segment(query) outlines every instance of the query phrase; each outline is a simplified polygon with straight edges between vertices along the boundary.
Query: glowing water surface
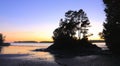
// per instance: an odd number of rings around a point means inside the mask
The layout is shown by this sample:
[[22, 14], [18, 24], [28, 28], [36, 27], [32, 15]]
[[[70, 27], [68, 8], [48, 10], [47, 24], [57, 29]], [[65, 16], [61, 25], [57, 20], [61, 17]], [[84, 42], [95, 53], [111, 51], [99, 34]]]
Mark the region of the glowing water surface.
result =
[[[51, 43], [11, 43], [11, 46], [1, 47], [0, 48], [0, 54], [37, 54], [42, 53], [40, 54], [46, 53], [48, 52], [37, 52], [31, 51], [37, 49], [46, 48], [51, 45], [53, 44]], [[93, 43], [95, 44], [103, 49], [105, 49], [106, 48], [105, 43]]]
[[[109, 55], [95, 55], [79, 56], [67, 58], [57, 57], [48, 52], [36, 51], [31, 51], [37, 49], [46, 48], [52, 44], [53, 43], [11, 43], [11, 46], [1, 47], [0, 48], [0, 66], [120, 66], [119, 60], [120, 62], [120, 57], [113, 56]], [[95, 43], [93, 44], [97, 44], [97, 46], [101, 47], [103, 50], [106, 49], [105, 43]]]

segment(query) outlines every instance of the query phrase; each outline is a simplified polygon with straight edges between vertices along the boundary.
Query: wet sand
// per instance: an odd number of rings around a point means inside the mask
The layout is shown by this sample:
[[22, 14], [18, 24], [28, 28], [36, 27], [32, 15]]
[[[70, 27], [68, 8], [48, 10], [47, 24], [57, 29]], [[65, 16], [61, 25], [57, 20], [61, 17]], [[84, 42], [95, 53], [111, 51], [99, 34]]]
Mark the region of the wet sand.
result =
[[[92, 55], [80, 56], [73, 56], [69, 57], [61, 55], [55, 55], [48, 52], [44, 52], [40, 51], [36, 52], [34, 51], [30, 51], [38, 48], [46, 48], [44, 47], [36, 47], [20, 46], [10, 46], [8, 47], [2, 47], [0, 55], [0, 66], [120, 66], [120, 56], [112, 55], [94, 55], [90, 54]], [[68, 56], [70, 56], [69, 54]], [[13, 50], [15, 51], [12, 51]]]
[[49, 54], [51, 53], [45, 52], [37, 52], [31, 51], [36, 49], [39, 48], [46, 48], [46, 46], [40, 46], [42, 47], [36, 46], [9, 46], [7, 47], [0, 47], [1, 48], [0, 57], [0, 66], [57, 66], [59, 65], [55, 62], [54, 61], [53, 55]]
[[51, 58], [45, 57], [43, 58], [39, 57], [37, 58], [31, 55], [25, 55], [21, 54], [23, 55], [15, 54], [17, 55], [11, 54], [13, 55], [0, 55], [0, 66], [120, 66], [120, 58], [115, 57], [111, 56], [99, 56], [95, 55], [85, 56], [80, 57], [80, 56], [72, 58], [67, 58], [55, 57]]
[[6, 55], [2, 56], [0, 55], [1, 56], [0, 59], [0, 66], [58, 66], [54, 61], [50, 61], [46, 59], [33, 57], [33, 56], [21, 54], [22, 55], [18, 54], [14, 54], [10, 55]]

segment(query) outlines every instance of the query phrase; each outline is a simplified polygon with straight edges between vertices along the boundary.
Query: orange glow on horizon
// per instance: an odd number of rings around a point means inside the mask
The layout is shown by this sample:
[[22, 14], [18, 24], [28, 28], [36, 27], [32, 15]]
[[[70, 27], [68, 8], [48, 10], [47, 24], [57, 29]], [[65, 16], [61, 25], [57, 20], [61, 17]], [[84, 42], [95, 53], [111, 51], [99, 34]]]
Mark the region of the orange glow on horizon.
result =
[[38, 33], [32, 32], [10, 32], [6, 33], [2, 33], [4, 34], [5, 37], [6, 35], [5, 42], [9, 42], [20, 41], [39, 41], [37, 42], [44, 41], [54, 41], [52, 39], [52, 35], [48, 33], [41, 33], [41, 35], [38, 31]]
[[[38, 28], [35, 32], [35, 30], [29, 31], [13, 32], [3, 32], [3, 35], [6, 36], [5, 41], [6, 42], [22, 41], [39, 41], [37, 42], [44, 41], [53, 41], [52, 36], [53, 36], [52, 32], [53, 33], [54, 28], [48, 29], [50, 27], [46, 27], [48, 28], [40, 29], [42, 31], [38, 31]], [[92, 27], [89, 29], [89, 33], [93, 33], [93, 36], [88, 37], [90, 41], [91, 40], [103, 40], [99, 37], [98, 33], [102, 31], [102, 27], [101, 29], [100, 25], [96, 24], [94, 24], [99, 26], [96, 26]]]
[[[33, 33], [31, 32], [32, 33], [25, 32], [21, 33], [17, 32], [19, 33], [15, 32], [13, 33], [4, 33], [6, 37], [5, 40], [5, 42], [9, 42], [20, 41], [39, 41], [37, 42], [44, 41], [53, 41], [52, 36], [51, 34], [44, 34], [46, 33], [40, 34]], [[99, 38], [101, 37], [97, 36], [93, 36], [89, 37], [89, 40], [103, 40]]]

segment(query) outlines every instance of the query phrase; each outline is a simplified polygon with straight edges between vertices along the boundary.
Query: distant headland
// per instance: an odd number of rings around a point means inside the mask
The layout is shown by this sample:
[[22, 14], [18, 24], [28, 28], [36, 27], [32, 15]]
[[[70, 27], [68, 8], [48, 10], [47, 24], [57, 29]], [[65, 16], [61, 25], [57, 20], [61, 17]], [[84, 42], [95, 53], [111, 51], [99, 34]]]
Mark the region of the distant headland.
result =
[[[41, 42], [35, 41], [15, 41], [12, 43], [53, 43], [53, 41], [39, 41]], [[104, 42], [104, 40], [90, 40], [90, 42], [94, 43], [95, 41], [95, 43], [98, 42]]]
[[53, 41], [39, 41], [41, 42], [35, 41], [15, 41], [12, 43], [53, 43]]
[[14, 41], [14, 43], [39, 43], [36, 41]]

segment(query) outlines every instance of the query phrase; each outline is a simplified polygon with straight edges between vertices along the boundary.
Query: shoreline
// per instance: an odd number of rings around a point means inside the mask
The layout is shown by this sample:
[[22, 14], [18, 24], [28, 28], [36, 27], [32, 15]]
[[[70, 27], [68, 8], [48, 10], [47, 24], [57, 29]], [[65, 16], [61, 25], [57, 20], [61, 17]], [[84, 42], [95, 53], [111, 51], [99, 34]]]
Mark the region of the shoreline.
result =
[[77, 66], [118, 66], [120, 65], [119, 60], [120, 62], [120, 58], [119, 56], [117, 57], [118, 56], [108, 55], [95, 55], [81, 56], [71, 57], [67, 57], [55, 56], [52, 58], [46, 57], [42, 58], [40, 57], [36, 57], [32, 55], [20, 54], [0, 54], [0, 66], [74, 66], [72, 65]]
[[[113, 55], [109, 54], [99, 55], [94, 55], [94, 54], [79, 56], [81, 55], [70, 56], [70, 54], [65, 55], [61, 54], [63, 55], [57, 54], [53, 54], [49, 52], [37, 51], [31, 51], [37, 49], [47, 48], [47, 46], [44, 47], [40, 46], [36, 47], [22, 46], [6, 46], [8, 47], [3, 47], [1, 48], [0, 57], [0, 66], [74, 66], [72, 65], [77, 66], [120, 66], [119, 60], [120, 62], [120, 56]], [[74, 54], [73, 52], [72, 54]]]

